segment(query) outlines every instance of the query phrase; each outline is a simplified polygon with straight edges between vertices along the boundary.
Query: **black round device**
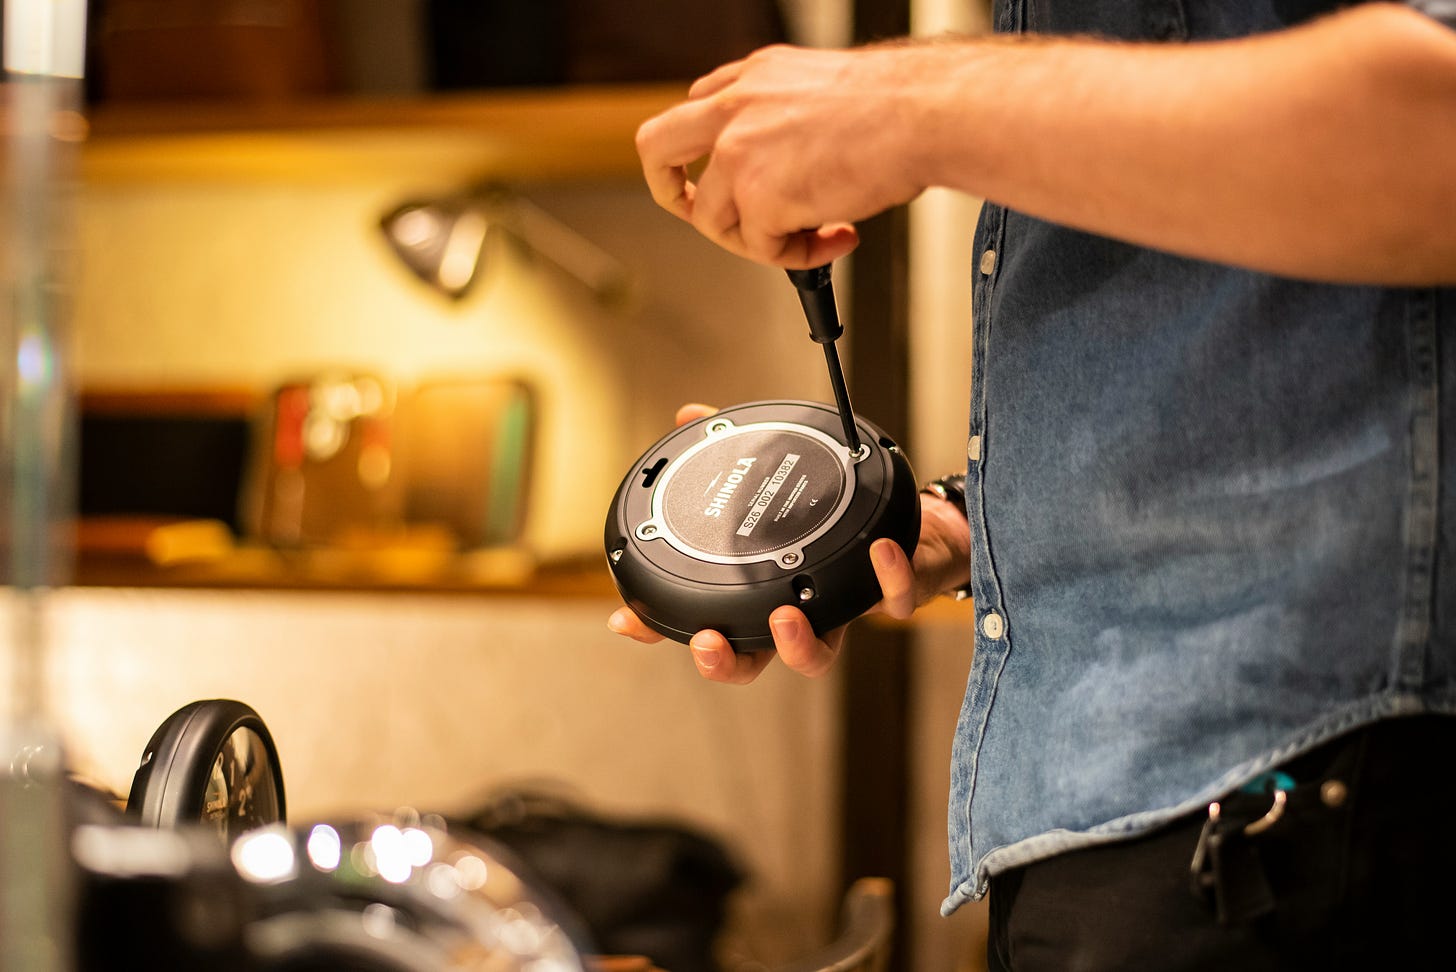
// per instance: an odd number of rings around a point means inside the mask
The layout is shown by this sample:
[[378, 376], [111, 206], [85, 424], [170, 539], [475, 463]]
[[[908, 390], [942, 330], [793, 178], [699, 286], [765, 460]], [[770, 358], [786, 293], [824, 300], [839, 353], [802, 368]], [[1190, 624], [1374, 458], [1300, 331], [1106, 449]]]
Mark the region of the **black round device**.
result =
[[798, 605], [820, 634], [851, 621], [882, 598], [867, 551], [875, 539], [887, 536], [913, 555], [921, 525], [918, 489], [908, 460], [888, 435], [858, 416], [856, 449], [845, 444], [842, 412], [825, 404], [797, 401], [767, 401], [736, 405], [683, 426], [658, 441], [639, 460], [617, 490], [605, 528], [605, 545], [611, 572], [623, 600], [653, 630], [685, 644], [698, 629], [717, 629], [739, 653], [773, 648], [767, 615], [782, 604]]
[[128, 796], [127, 813], [145, 825], [168, 828], [191, 822], [209, 822], [226, 841], [249, 829], [285, 820], [285, 800], [282, 774], [273, 738], [257, 713], [244, 703], [226, 698], [192, 702], [169, 716], [149, 739]]

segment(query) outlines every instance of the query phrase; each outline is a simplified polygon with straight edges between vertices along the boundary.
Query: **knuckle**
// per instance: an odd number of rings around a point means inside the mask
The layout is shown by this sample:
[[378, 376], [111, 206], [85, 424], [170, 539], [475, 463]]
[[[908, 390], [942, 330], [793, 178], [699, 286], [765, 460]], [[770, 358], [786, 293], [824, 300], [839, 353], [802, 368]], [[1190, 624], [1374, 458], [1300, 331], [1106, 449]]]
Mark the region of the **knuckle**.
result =
[[747, 58], [748, 63], [764, 63], [779, 60], [795, 49], [792, 45], [780, 42], [766, 45], [755, 49]]
[[737, 171], [743, 167], [745, 159], [749, 156], [746, 137], [736, 130], [724, 130], [713, 145], [712, 162], [717, 168]]
[[651, 141], [651, 135], [654, 124], [654, 120], [650, 119], [641, 123], [637, 128], [634, 139], [634, 143], [639, 152], [650, 145]]

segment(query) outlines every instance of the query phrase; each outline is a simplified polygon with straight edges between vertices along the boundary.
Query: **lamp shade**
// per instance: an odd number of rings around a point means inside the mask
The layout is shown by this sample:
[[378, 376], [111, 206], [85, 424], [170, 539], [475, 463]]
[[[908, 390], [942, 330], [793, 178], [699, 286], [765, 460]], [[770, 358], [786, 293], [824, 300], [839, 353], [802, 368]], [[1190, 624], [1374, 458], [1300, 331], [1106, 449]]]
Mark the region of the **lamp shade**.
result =
[[624, 307], [631, 298], [632, 282], [625, 266], [578, 232], [518, 194], [498, 186], [485, 186], [438, 198], [411, 200], [395, 207], [381, 219], [380, 226], [396, 255], [413, 273], [437, 291], [457, 301], [465, 296], [485, 270], [484, 252], [488, 237], [499, 232], [518, 245], [518, 252], [541, 258], [590, 291], [596, 301], [605, 306]]
[[422, 202], [405, 202], [381, 219], [381, 227], [394, 252], [411, 271], [431, 286], [453, 299], [461, 299], [467, 294], [480, 274], [484, 244], [491, 225], [485, 205], [481, 200], [460, 197]]

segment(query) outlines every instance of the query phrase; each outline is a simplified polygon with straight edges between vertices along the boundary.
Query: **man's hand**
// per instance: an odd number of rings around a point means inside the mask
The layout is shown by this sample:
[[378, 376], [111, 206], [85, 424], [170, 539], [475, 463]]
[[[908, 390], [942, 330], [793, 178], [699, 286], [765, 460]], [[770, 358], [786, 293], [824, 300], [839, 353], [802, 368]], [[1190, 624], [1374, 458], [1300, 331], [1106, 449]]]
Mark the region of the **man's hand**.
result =
[[[917, 62], [904, 56], [906, 48], [889, 46], [846, 51], [811, 50], [777, 44], [715, 70], [691, 85], [688, 100], [643, 123], [636, 140], [647, 181], [656, 202], [729, 251], [759, 262], [792, 269], [804, 269], [829, 263], [854, 249], [859, 239], [852, 223], [914, 198], [925, 187], [911, 174], [906, 147], [913, 144], [907, 126], [915, 124], [886, 93], [903, 85]], [[688, 178], [688, 166], [704, 158], [708, 162], [696, 182]]]
[[[722, 633], [709, 629], [697, 632], [689, 642], [694, 662], [703, 678], [737, 685], [752, 682], [777, 654], [792, 670], [813, 678], [827, 673], [836, 662], [845, 634], [843, 627], [827, 633], [821, 638], [816, 636], [807, 617], [796, 607], [785, 605], [774, 610], [768, 618], [775, 650], [737, 654]], [[880, 539], [871, 548], [872, 562], [886, 597], [871, 610], [907, 618], [916, 606], [916, 586], [914, 570], [900, 547], [892, 540]], [[608, 626], [612, 631], [645, 643], [659, 642], [663, 638], [644, 623], [625, 605], [609, 616]]]
[[[881, 613], [897, 619], [907, 619], [915, 609], [940, 593], [961, 585], [969, 575], [969, 530], [964, 513], [945, 500], [922, 493], [921, 533], [913, 562], [893, 540], [879, 539], [870, 546], [870, 558], [884, 598], [866, 613]], [[776, 650], [736, 654], [722, 634], [712, 630], [699, 631], [689, 640], [692, 656], [701, 676], [714, 681], [736, 684], [751, 683], [776, 655], [791, 669], [810, 678], [828, 673], [838, 658], [845, 634], [843, 626], [818, 638], [804, 613], [790, 604], [775, 609], [768, 618]], [[626, 606], [617, 609], [608, 620], [608, 627], [615, 632], [646, 644], [664, 640]], [[711, 406], [693, 404], [680, 407], [675, 418], [678, 426], [716, 412]]]

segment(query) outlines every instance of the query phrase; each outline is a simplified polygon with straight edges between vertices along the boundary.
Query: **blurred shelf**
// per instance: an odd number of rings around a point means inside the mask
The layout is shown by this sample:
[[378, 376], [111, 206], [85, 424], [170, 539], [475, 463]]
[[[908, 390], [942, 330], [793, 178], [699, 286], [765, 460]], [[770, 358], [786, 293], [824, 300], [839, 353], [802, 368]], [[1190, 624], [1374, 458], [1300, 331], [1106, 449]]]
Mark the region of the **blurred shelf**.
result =
[[585, 86], [400, 97], [341, 97], [273, 102], [103, 103], [88, 111], [90, 132], [81, 159], [81, 177], [89, 184], [239, 181], [333, 181], [410, 173], [447, 181], [484, 180], [527, 182], [570, 180], [641, 179], [633, 136], [639, 123], [683, 97], [684, 85]]
[[605, 564], [590, 566], [583, 563], [547, 564], [527, 570], [505, 569], [485, 558], [462, 556], [458, 563], [426, 571], [382, 569], [372, 559], [341, 555], [317, 557], [291, 556], [272, 551], [244, 551], [232, 557], [212, 562], [160, 566], [140, 559], [90, 554], [78, 557], [70, 584], [82, 587], [171, 588], [179, 589], [429, 593], [502, 595], [517, 598], [600, 599], [617, 597]]
[[616, 598], [604, 557], [541, 563], [521, 549], [460, 551], [433, 543], [401, 543], [391, 546], [283, 549], [235, 540], [219, 521], [129, 516], [85, 518], [78, 524], [76, 554], [71, 581], [74, 586], [103, 587], [472, 593], [551, 598]]

